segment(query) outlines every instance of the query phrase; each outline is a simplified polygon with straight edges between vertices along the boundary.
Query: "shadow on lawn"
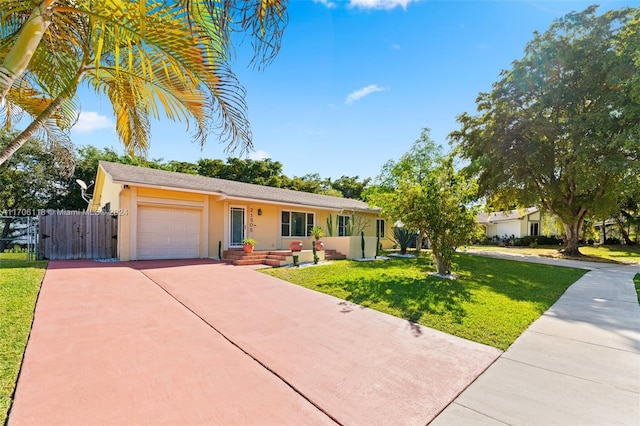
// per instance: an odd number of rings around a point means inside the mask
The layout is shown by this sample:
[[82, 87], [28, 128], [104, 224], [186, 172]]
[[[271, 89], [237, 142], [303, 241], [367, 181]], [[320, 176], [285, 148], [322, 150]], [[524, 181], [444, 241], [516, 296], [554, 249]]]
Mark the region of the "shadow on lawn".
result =
[[476, 285], [489, 287], [493, 291], [504, 295], [512, 300], [532, 302], [538, 304], [541, 313], [550, 307], [564, 292], [572, 284], [588, 271], [584, 270], [572, 269], [559, 266], [546, 265], [468, 255], [458, 255], [456, 259], [463, 279], [468, 280]]
[[363, 269], [373, 269], [376, 273], [359, 279], [345, 280], [333, 285], [341, 288], [348, 295], [345, 300], [364, 306], [374, 308], [378, 305], [387, 307], [395, 311], [395, 315], [414, 323], [419, 322], [424, 314], [448, 315], [452, 317], [455, 322], [461, 323], [465, 315], [465, 311], [462, 304], [471, 299], [471, 294], [465, 287], [463, 282], [431, 277], [427, 275], [432, 269], [428, 260], [421, 259], [413, 262], [421, 269], [421, 276], [413, 277], [402, 277], [390, 272], [384, 272], [388, 268], [398, 267], [398, 262], [407, 262], [403, 259], [399, 261], [391, 261], [383, 263], [374, 262], [357, 266]]

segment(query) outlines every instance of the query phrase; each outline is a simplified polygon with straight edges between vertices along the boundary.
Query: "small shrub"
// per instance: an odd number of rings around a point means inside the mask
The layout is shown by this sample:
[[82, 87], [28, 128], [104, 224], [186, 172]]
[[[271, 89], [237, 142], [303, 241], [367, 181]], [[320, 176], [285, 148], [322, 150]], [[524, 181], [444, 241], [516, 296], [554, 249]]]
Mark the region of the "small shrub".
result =
[[407, 248], [411, 245], [415, 238], [415, 234], [407, 229], [403, 227], [393, 227], [393, 238], [395, 242], [400, 248], [400, 254], [406, 254]]
[[536, 238], [539, 245], [562, 245], [564, 241], [560, 238], [556, 236], [537, 236]]

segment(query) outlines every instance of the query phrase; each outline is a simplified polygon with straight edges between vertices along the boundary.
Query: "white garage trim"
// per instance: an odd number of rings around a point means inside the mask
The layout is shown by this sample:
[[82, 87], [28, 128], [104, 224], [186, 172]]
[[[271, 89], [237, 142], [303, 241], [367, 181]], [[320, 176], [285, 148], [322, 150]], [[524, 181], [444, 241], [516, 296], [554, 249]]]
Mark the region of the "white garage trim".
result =
[[180, 207], [165, 205], [138, 204], [136, 223], [136, 256], [137, 260], [158, 259], [203, 258], [203, 208]]

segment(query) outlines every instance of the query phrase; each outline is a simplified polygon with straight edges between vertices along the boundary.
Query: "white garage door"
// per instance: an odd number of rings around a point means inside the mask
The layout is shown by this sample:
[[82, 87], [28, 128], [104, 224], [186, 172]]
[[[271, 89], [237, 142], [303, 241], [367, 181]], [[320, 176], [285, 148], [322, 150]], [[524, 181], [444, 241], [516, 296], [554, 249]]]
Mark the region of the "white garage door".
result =
[[137, 231], [137, 256], [138, 260], [153, 259], [165, 259], [200, 258], [201, 228], [201, 210], [181, 208], [167, 208], [143, 206], [139, 206], [138, 210]]

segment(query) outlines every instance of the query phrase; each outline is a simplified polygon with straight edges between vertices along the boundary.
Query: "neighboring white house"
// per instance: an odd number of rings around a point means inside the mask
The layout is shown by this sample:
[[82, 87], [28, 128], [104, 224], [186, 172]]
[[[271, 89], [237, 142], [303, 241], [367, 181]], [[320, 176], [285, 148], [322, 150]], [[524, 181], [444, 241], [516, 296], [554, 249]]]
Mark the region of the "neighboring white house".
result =
[[487, 238], [499, 237], [497, 239], [520, 238], [527, 236], [537, 236], [541, 234], [542, 228], [542, 219], [540, 210], [534, 206], [529, 208], [489, 213], [480, 213], [477, 219], [480, 224], [484, 226]]

